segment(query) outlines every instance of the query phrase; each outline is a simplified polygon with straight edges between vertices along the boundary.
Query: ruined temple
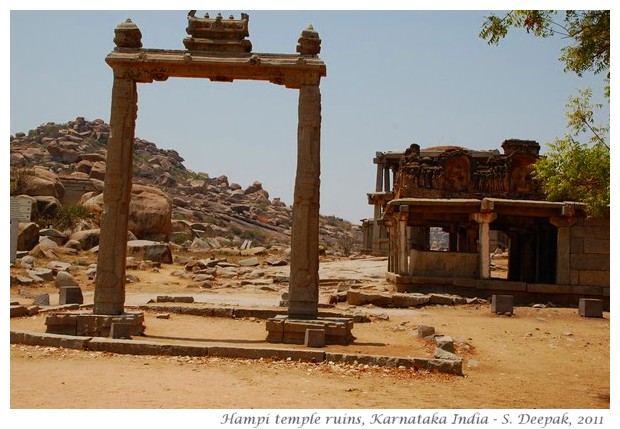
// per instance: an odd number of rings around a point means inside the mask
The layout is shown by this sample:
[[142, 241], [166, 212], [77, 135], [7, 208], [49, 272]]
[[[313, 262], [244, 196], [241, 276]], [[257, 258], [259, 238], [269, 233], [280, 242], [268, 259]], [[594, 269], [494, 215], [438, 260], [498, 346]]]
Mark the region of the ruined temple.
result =
[[537, 184], [531, 178], [531, 164], [538, 158], [540, 145], [533, 140], [505, 140], [502, 145], [505, 153], [501, 154], [497, 151], [474, 151], [459, 147], [441, 147], [431, 148], [421, 152], [419, 145], [413, 144], [406, 150], [400, 159], [394, 186], [395, 198], [476, 198], [489, 197], [534, 200], [541, 200], [545, 197], [540, 193]]
[[[592, 297], [609, 301], [609, 219], [593, 219], [586, 216], [582, 204], [575, 202], [547, 202], [532, 174], [532, 166], [539, 156], [540, 145], [536, 141], [511, 139], [502, 143], [503, 154], [499, 150], [477, 151], [455, 146], [422, 149], [416, 144], [410, 145], [404, 153], [377, 152], [374, 162], [377, 166], [376, 191], [368, 194], [368, 202], [375, 207], [374, 218], [363, 221], [365, 246], [368, 253], [388, 256], [387, 278], [400, 292], [420, 292], [439, 291], [486, 297], [498, 292], [513, 294], [518, 302], [549, 301], [573, 304], [581, 297]], [[490, 254], [498, 249], [507, 251], [509, 256], [507, 279], [492, 278]], [[431, 240], [431, 233], [441, 232], [446, 239], [446, 245], [439, 249]]]

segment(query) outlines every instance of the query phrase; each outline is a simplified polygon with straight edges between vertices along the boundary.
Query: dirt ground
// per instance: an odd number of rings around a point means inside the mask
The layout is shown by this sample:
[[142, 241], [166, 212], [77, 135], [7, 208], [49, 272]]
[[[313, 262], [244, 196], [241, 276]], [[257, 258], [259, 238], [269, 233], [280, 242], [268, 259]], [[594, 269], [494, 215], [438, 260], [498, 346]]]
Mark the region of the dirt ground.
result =
[[[438, 334], [453, 336], [462, 360], [464, 376], [445, 375], [407, 369], [326, 363], [212, 358], [133, 356], [19, 345], [10, 346], [10, 408], [15, 409], [275, 409], [610, 409], [610, 315], [606, 312], [603, 319], [579, 317], [575, 308], [545, 308], [517, 307], [513, 316], [491, 314], [489, 304], [455, 306], [430, 306], [417, 309], [385, 309], [365, 306], [356, 309], [371, 315], [372, 323], [356, 323], [353, 332], [357, 340], [351, 346], [326, 346], [326, 351], [400, 356], [431, 357], [434, 345], [417, 337], [417, 325], [434, 326]], [[161, 294], [193, 295], [197, 301], [240, 306], [276, 306], [285, 287], [276, 283], [227, 280], [204, 290], [191, 287], [185, 280], [171, 274], [179, 265], [168, 265], [156, 272], [146, 270], [131, 272], [141, 280], [127, 285], [127, 305], [143, 304]], [[251, 345], [267, 347], [264, 320], [211, 318], [173, 314], [168, 319], [158, 319], [155, 312], [146, 312], [146, 339], [153, 341], [193, 341], [205, 344]], [[388, 287], [382, 277], [386, 262], [378, 257], [352, 260], [326, 260], [321, 262], [321, 302], [345, 280], [376, 290]], [[41, 286], [11, 286], [11, 301], [28, 302], [26, 296], [46, 291], [58, 299], [52, 283]], [[11, 319], [11, 329], [44, 331], [44, 314], [33, 317]], [[262, 280], [288, 272], [288, 267], [264, 268]], [[86, 302], [92, 302], [92, 280], [81, 278]], [[337, 308], [346, 309], [347, 303], [340, 303]]]

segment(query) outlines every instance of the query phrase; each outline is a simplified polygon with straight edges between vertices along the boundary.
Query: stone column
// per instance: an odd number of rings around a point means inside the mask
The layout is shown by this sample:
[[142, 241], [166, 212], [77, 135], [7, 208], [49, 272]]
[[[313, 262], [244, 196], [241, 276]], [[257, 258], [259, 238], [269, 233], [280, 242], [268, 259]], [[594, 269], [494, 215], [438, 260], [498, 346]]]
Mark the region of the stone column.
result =
[[129, 204], [131, 196], [133, 165], [133, 144], [137, 111], [137, 93], [135, 80], [115, 76], [113, 84], [110, 129], [110, 137], [107, 146], [106, 173], [103, 192], [104, 204], [100, 226], [101, 230], [95, 284], [94, 305], [93, 314], [118, 315], [124, 313], [125, 291], [125, 276]]
[[383, 189], [383, 154], [380, 152], [376, 152], [376, 156], [375, 161], [377, 165], [376, 186], [375, 188], [376, 192], [381, 192]]
[[409, 211], [409, 206], [405, 205], [401, 205], [399, 208], [399, 223], [398, 227], [399, 235], [398, 241], [399, 239], [399, 274], [404, 275], [409, 275], [408, 262], [408, 250], [409, 248], [408, 243], [407, 230], [407, 226]]
[[389, 192], [391, 191], [390, 174], [390, 168], [386, 166], [383, 167], [384, 175], [384, 190], [385, 192]]
[[394, 255], [395, 247], [393, 241], [394, 234], [394, 230], [393, 221], [390, 219], [384, 219], [383, 224], [385, 227], [387, 236], [388, 246], [388, 263], [387, 272], [395, 272], [394, 267], [395, 266], [394, 261]]
[[481, 279], [486, 279], [490, 278], [490, 259], [489, 226], [492, 221], [496, 219], [497, 215], [498, 214], [486, 212], [484, 213], [474, 213], [470, 214], [470, 219], [476, 221], [479, 226], [478, 253], [479, 253], [479, 275]]
[[318, 314], [318, 272], [319, 264], [318, 249], [319, 227], [320, 153], [321, 99], [319, 85], [301, 84], [299, 93], [297, 166], [294, 194], [291, 245], [291, 258], [288, 317], [294, 319], [316, 319]]
[[549, 220], [551, 224], [557, 227], [556, 274], [556, 283], [566, 285], [570, 284], [570, 270], [571, 228], [576, 222], [575, 218], [565, 217], [551, 217]]

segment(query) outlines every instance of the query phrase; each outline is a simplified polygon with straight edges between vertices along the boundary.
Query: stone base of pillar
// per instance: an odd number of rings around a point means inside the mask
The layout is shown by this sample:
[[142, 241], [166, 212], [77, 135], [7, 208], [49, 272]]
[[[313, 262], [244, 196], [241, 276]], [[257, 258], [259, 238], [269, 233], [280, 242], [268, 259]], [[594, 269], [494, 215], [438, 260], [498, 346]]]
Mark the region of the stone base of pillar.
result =
[[292, 319], [285, 315], [281, 315], [267, 320], [266, 325], [266, 330], [268, 331], [267, 342], [274, 343], [297, 344], [305, 344], [306, 332], [309, 329], [317, 329], [325, 331], [325, 345], [350, 345], [355, 339], [351, 332], [354, 324], [352, 319], [331, 317], [327, 318], [320, 317], [316, 319], [306, 320]]
[[136, 336], [143, 335], [145, 329], [143, 312], [134, 312], [124, 313], [120, 315], [107, 315], [95, 314], [88, 312], [66, 312], [47, 315], [45, 323], [47, 333], [82, 336], [86, 336], [109, 337], [111, 332], [112, 324], [121, 324], [130, 325], [127, 327], [129, 335]]

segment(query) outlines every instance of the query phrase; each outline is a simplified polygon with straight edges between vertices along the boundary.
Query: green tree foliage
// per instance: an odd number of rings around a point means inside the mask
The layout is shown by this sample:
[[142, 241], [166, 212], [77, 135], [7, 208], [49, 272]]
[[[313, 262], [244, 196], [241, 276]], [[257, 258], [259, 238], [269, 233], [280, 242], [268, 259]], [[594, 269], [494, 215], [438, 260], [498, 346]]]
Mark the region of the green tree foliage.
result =
[[[562, 201], [566, 200], [579, 201], [585, 204], [588, 215], [593, 216], [601, 216], [605, 214], [610, 201], [610, 150], [604, 139], [608, 136], [609, 128], [604, 126], [596, 126], [592, 117], [594, 109], [600, 108], [600, 105], [590, 105], [591, 90], [581, 90], [578, 97], [571, 99], [567, 106], [568, 127], [569, 131], [563, 138], [558, 138], [548, 145], [550, 149], [546, 156], [542, 157], [534, 164], [533, 177], [541, 181], [543, 190], [550, 201]], [[581, 142], [576, 138], [586, 133], [590, 135], [588, 143]]]
[[[595, 111], [601, 109], [603, 105], [591, 103], [592, 91], [580, 90], [577, 96], [571, 98], [567, 105], [567, 134], [548, 144], [549, 151], [535, 163], [533, 173], [535, 178], [541, 182], [543, 190], [551, 201], [573, 200], [583, 202], [589, 215], [594, 216], [604, 215], [610, 202], [610, 151], [607, 143], [609, 136], [609, 117], [605, 125], [597, 125], [595, 121]], [[512, 10], [501, 16], [493, 15], [486, 17], [479, 36], [492, 45], [496, 45], [507, 35], [510, 28], [521, 28], [538, 37], [548, 37], [557, 36], [568, 39], [572, 42], [561, 49], [560, 59], [565, 65], [564, 72], [573, 72], [580, 76], [587, 70], [596, 74], [607, 71], [605, 81], [605, 95], [609, 103], [610, 91], [610, 10], [574, 11], [539, 11]]]

